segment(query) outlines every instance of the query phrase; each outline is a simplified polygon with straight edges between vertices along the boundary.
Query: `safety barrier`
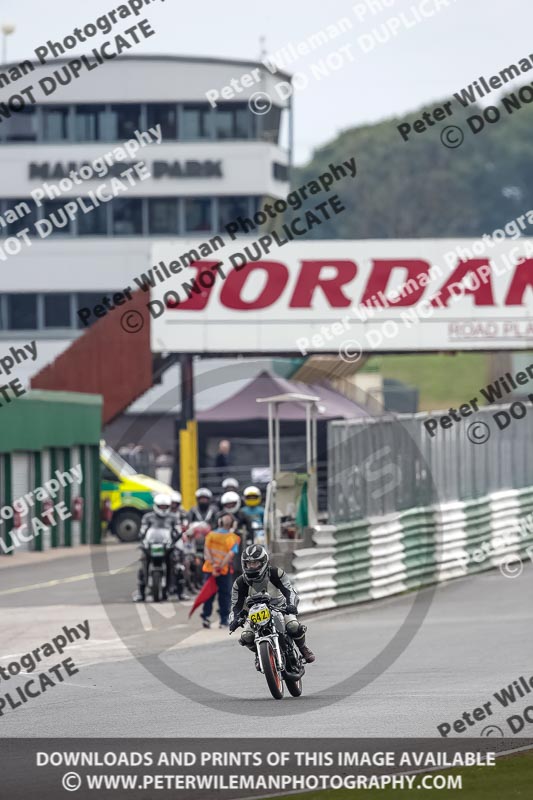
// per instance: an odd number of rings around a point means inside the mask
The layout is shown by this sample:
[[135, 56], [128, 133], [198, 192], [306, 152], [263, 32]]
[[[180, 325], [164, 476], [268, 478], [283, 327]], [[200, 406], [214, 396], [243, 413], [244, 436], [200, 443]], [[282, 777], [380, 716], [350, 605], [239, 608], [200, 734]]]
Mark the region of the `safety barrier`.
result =
[[373, 600], [500, 566], [509, 562], [510, 556], [533, 555], [533, 488], [497, 492], [476, 500], [451, 502], [342, 524], [317, 526], [313, 532], [313, 547], [295, 551], [293, 562], [294, 583], [301, 598], [300, 611], [305, 612], [328, 609]]

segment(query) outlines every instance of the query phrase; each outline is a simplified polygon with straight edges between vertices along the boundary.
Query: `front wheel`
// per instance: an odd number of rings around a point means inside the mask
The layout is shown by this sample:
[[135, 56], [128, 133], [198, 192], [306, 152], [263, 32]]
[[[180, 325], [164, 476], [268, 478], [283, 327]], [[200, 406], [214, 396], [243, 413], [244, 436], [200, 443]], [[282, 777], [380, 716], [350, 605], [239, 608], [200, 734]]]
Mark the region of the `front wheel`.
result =
[[285, 681], [288, 690], [290, 694], [294, 697], [299, 697], [302, 693], [302, 680], [300, 679], [296, 680], [292, 680], [287, 678]]
[[161, 572], [157, 571], [152, 571], [152, 596], [154, 602], [160, 602], [161, 598]]
[[260, 643], [260, 656], [264, 671], [265, 676], [271, 695], [276, 699], [282, 699], [284, 692], [284, 685], [277, 667], [275, 655], [272, 645], [269, 641], [264, 641]]

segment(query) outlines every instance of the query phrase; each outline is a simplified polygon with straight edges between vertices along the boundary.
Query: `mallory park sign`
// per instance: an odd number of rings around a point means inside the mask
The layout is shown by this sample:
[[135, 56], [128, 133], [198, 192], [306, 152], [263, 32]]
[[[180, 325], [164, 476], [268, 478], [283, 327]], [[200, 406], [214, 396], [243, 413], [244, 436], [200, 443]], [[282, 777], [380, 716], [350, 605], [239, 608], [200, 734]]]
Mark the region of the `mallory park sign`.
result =
[[[150, 171], [154, 179], [167, 178], [223, 178], [222, 161], [206, 160], [201, 161], [195, 160], [177, 160], [171, 161], [153, 160]], [[44, 180], [68, 178], [72, 171], [77, 172], [85, 165], [90, 166], [89, 162], [73, 162], [30, 162], [28, 169], [28, 176], [30, 180]], [[118, 176], [127, 168], [133, 166], [133, 163], [126, 163], [122, 162], [111, 165], [108, 172], [111, 177]]]

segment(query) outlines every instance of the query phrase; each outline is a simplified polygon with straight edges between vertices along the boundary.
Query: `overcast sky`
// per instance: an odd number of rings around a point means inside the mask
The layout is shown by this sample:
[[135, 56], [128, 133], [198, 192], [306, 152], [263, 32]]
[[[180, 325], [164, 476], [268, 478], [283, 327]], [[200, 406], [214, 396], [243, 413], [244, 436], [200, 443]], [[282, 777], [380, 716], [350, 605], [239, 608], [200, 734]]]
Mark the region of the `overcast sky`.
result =
[[[265, 35], [267, 51], [274, 51], [299, 42], [347, 17], [353, 25], [347, 32], [289, 66], [289, 71], [303, 73], [309, 81], [306, 89], [295, 93], [295, 123], [296, 159], [299, 164], [308, 159], [314, 149], [345, 128], [403, 114], [431, 100], [448, 97], [483, 74], [488, 77], [533, 52], [532, 29], [533, 5], [525, 0], [508, 0], [504, 3], [475, 0], [333, 0], [327, 4], [316, 0], [221, 3], [217, 0], [164, 0], [155, 0], [142, 15], [149, 18], [157, 34], [137, 47], [132, 53], [161, 53], [256, 59], [260, 52], [259, 37]], [[91, 0], [90, 4], [79, 0], [12, 0], [2, 3], [0, 22], [16, 25], [16, 32], [8, 38], [8, 61], [30, 57], [34, 49], [50, 38], [61, 38], [121, 4], [116, 0]], [[347, 44], [349, 49], [329, 59], [332, 65], [341, 64], [340, 68], [321, 80], [314, 78], [310, 67]], [[397, 28], [397, 34], [383, 44], [388, 30]], [[115, 31], [129, 26], [127, 19]], [[424, 20], [421, 12], [435, 14]], [[403, 11], [405, 23], [399, 21]]]

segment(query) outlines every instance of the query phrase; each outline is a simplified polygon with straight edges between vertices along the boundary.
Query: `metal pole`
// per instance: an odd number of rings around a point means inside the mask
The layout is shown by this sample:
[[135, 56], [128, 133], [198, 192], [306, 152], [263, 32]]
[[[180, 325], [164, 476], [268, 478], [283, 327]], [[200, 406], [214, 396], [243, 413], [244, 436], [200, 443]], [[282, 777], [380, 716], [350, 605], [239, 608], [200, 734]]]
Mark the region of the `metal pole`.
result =
[[186, 423], [190, 420], [194, 419], [194, 384], [193, 361], [192, 355], [186, 354], [180, 354], [181, 381], [181, 416], [184, 423], [183, 427], [186, 427]]
[[276, 476], [280, 471], [280, 432], [279, 409], [277, 402], [275, 405], [275, 462]]
[[271, 481], [275, 480], [274, 450], [274, 437], [273, 416], [273, 412], [272, 403], [268, 403], [268, 426], [269, 448], [269, 464], [271, 475]]
[[314, 403], [312, 411], [312, 449], [312, 461], [315, 468], [317, 467], [317, 407]]
[[188, 508], [194, 505], [194, 493], [198, 487], [198, 454], [197, 425], [194, 418], [194, 381], [193, 356], [189, 354], [180, 354], [181, 400], [181, 412], [175, 449], [177, 459], [179, 452], [179, 481], [184, 507]]
[[289, 150], [288, 154], [289, 158], [289, 168], [288, 173], [289, 182], [292, 186], [292, 179], [294, 152], [294, 135], [293, 112], [293, 95], [291, 95], [289, 99], [289, 104], [288, 108], [289, 114]]
[[[277, 518], [276, 509], [275, 469], [274, 460], [274, 437], [273, 414], [273, 405], [270, 401], [268, 404], [268, 425], [269, 457], [270, 481], [268, 495], [267, 493], [269, 517], [270, 536], [273, 542], [277, 538], [276, 533], [276, 522]], [[270, 541], [266, 537], [266, 544], [270, 546]]]
[[309, 402], [305, 404], [306, 410], [306, 470], [308, 474], [311, 472], [312, 452], [312, 443], [311, 438], [312, 434], [311, 427], [311, 418], [310, 414], [311, 410]]

